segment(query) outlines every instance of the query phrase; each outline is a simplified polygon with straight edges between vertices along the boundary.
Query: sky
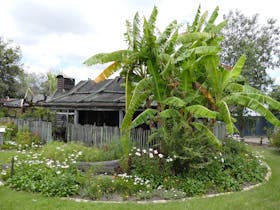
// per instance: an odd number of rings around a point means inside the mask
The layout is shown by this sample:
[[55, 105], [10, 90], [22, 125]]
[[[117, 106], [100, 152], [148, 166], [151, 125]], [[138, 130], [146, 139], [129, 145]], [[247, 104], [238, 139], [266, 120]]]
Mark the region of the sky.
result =
[[[239, 10], [247, 16], [251, 16], [258, 12], [261, 24], [265, 22], [268, 18], [276, 18], [280, 27], [280, 15], [276, 0], [255, 1], [249, 0], [170, 0], [0, 0], [0, 36], [6, 40], [11, 40], [14, 45], [20, 46], [22, 53], [22, 59], [23, 67], [26, 72], [45, 73], [49, 71], [56, 73], [62, 73], [67, 76], [74, 78], [78, 81], [82, 80], [93, 79], [100, 73], [105, 66], [99, 65], [88, 67], [83, 64], [85, 60], [96, 53], [109, 52], [126, 48], [126, 44], [123, 35], [126, 30], [125, 21], [133, 19], [134, 14], [138, 11], [141, 16], [149, 16], [154, 6], [158, 7], [157, 27], [162, 30], [173, 20], [183, 23], [191, 22], [200, 3], [203, 11], [207, 10], [211, 13], [217, 5], [220, 9], [220, 18], [231, 10]], [[280, 70], [269, 71], [270, 76], [275, 79], [276, 83], [280, 84]]]

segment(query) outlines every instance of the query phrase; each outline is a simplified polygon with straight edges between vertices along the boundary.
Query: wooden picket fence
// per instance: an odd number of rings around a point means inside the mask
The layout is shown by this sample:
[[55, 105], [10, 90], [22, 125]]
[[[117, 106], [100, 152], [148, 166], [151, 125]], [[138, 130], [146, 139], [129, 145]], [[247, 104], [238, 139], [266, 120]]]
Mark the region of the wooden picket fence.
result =
[[45, 143], [49, 142], [53, 140], [52, 133], [52, 123], [50, 122], [32, 119], [26, 119], [8, 118], [1, 118], [0, 122], [13, 122], [16, 126], [19, 131], [23, 131], [23, 130], [27, 129], [33, 134], [40, 136], [41, 142], [41, 143]]
[[[66, 134], [67, 132], [67, 142], [80, 142], [88, 146], [95, 146], [106, 145], [112, 143], [113, 141], [120, 140], [120, 129], [117, 127], [106, 126], [84, 125], [80, 125], [68, 124]], [[140, 129], [133, 129], [131, 132], [131, 140], [133, 145], [142, 148], [146, 148], [147, 146], [151, 146], [153, 142], [148, 142], [148, 136], [150, 135], [150, 131], [139, 128]]]
[[87, 125], [82, 125], [78, 124], [76, 125], [72, 124], [68, 124], [66, 131], [67, 138], [67, 142], [80, 142], [88, 146], [96, 146], [108, 144], [112, 143], [115, 140], [119, 140], [120, 138], [120, 131], [118, 127], [103, 126]]
[[[66, 130], [66, 138], [67, 142], [80, 142], [88, 146], [95, 146], [106, 145], [110, 144], [114, 141], [120, 141], [120, 129], [117, 127], [103, 126], [72, 124], [68, 124]], [[23, 119], [5, 118], [4, 120], [14, 122], [19, 131], [27, 128], [34, 134], [39, 135], [42, 143], [46, 143], [53, 140], [52, 123], [44, 121], [28, 119]], [[148, 138], [152, 132], [149, 130], [144, 130], [139, 128], [131, 130], [130, 136], [132, 145], [141, 148], [146, 148], [151, 147], [155, 145], [159, 146], [157, 142], [155, 141], [150, 142]], [[214, 133], [219, 139], [223, 139], [226, 135], [225, 123], [220, 123], [215, 124]], [[0, 121], [3, 121], [3, 118]]]

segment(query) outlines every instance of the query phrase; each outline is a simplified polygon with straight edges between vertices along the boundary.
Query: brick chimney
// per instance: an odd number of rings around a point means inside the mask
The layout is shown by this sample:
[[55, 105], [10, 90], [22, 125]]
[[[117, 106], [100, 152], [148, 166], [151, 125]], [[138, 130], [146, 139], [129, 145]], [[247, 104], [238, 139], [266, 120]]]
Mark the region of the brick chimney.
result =
[[75, 79], [71, 78], [67, 78], [62, 75], [59, 75], [55, 78], [57, 78], [57, 91], [60, 92], [65, 92], [71, 90], [75, 85]]

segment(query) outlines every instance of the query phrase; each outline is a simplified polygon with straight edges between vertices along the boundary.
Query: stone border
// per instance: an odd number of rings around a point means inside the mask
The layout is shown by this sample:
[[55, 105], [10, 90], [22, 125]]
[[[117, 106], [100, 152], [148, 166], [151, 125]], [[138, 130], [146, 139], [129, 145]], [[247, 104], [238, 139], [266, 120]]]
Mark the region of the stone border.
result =
[[[163, 200], [139, 201], [109, 201], [111, 200], [105, 201], [99, 201], [76, 198], [60, 198], [64, 200], [69, 200], [77, 202], [81, 202], [100, 203], [133, 203], [140, 204], [159, 203], [165, 203], [177, 201], [185, 201], [197, 198], [208, 198], [231, 194], [236, 193], [236, 191], [230, 191], [232, 192], [227, 192], [214, 194], [210, 194], [201, 196], [185, 198], [176, 200], [167, 200], [161, 199]], [[260, 186], [267, 182], [270, 178], [272, 174], [271, 168], [270, 167], [266, 162], [262, 161], [262, 163], [267, 169], [267, 173], [263, 182], [253, 185], [247, 186], [249, 187], [244, 187], [243, 190], [237, 192], [239, 192], [247, 191]]]

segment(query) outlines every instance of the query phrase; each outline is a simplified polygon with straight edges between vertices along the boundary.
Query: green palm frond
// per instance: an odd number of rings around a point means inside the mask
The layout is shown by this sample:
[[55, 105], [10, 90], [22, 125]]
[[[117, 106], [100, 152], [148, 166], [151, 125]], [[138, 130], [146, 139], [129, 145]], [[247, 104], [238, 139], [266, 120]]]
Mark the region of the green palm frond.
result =
[[213, 133], [213, 132], [210, 131], [207, 126], [203, 125], [202, 123], [194, 122], [192, 124], [198, 131], [202, 131], [200, 132], [206, 135], [204, 136], [206, 136], [214, 143], [220, 146], [221, 144], [221, 143]]
[[280, 122], [264, 105], [255, 99], [241, 94], [232, 94], [232, 95], [225, 97], [224, 100], [226, 102], [229, 104], [238, 104], [242, 106], [247, 107], [257, 112], [261, 115], [265, 117], [270, 123], [278, 127], [280, 126]]
[[186, 112], [190, 112], [195, 118], [211, 118], [215, 119], [217, 117], [217, 113], [208, 109], [207, 107], [200, 105], [192, 105], [190, 106], [189, 106], [185, 108]]
[[140, 114], [133, 120], [131, 124], [131, 128], [134, 128], [140, 125], [147, 123], [148, 120], [154, 118], [155, 115], [158, 111], [154, 109], [147, 109]]

